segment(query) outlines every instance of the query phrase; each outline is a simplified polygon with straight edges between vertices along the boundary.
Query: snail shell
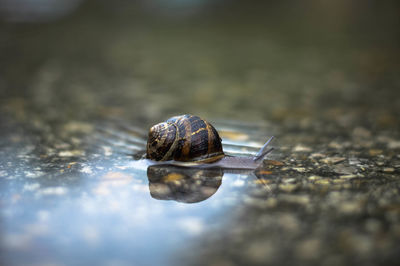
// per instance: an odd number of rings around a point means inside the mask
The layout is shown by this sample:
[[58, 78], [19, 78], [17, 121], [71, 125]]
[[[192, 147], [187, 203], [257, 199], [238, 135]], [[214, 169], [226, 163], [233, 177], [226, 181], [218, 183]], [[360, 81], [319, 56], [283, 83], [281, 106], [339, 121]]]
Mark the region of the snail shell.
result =
[[172, 160], [186, 162], [203, 162], [207, 163], [217, 161], [224, 157], [222, 146], [221, 139], [217, 131], [211, 124], [197, 116], [191, 115], [182, 115], [173, 117], [152, 127], [149, 132], [146, 153], [146, 158], [157, 161], [165, 161]]

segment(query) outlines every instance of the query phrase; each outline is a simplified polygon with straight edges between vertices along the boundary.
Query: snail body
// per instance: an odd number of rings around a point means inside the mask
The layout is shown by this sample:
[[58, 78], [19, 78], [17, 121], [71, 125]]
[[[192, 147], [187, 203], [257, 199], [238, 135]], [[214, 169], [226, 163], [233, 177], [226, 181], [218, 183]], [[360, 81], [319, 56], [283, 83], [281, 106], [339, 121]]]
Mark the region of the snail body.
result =
[[254, 170], [262, 163], [262, 159], [273, 149], [266, 149], [272, 138], [269, 139], [260, 150], [255, 157], [237, 157], [225, 155], [222, 146], [222, 141], [216, 129], [208, 122], [197, 116], [191, 115], [182, 115], [173, 117], [161, 123], [154, 125], [149, 131], [146, 149], [146, 158], [150, 160], [149, 165], [160, 164], [171, 165], [185, 167], [210, 168]]

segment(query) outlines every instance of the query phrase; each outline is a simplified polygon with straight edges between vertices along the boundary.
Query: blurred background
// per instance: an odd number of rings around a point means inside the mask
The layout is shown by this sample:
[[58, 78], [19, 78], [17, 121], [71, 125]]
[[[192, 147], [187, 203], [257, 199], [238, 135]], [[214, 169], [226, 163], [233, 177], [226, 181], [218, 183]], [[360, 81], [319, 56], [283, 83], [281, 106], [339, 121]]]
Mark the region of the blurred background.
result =
[[[327, 1], [151, 0], [0, 0], [0, 239], [0, 263], [6, 265], [157, 265], [180, 263], [184, 265], [335, 265], [360, 263], [364, 265], [393, 264], [397, 263], [400, 234], [399, 170], [400, 165], [400, 1]], [[175, 197], [152, 191], [154, 199], [150, 197], [149, 186], [148, 173], [131, 165], [134, 155], [141, 156], [146, 142], [140, 137], [150, 126], [171, 116], [185, 113], [195, 114], [214, 122], [225, 140], [224, 147], [233, 152], [251, 154], [268, 136], [277, 135], [275, 159], [283, 162], [285, 170], [263, 171], [261, 182], [253, 175], [213, 173], [213, 186], [203, 198], [210, 198], [195, 205], [161, 200]], [[187, 201], [197, 201], [196, 197], [181, 195]], [[273, 189], [265, 191], [265, 181]]]
[[[49, 116], [67, 116], [92, 119], [102, 113], [121, 113], [129, 119], [152, 121], [175, 113], [192, 113], [223, 118], [229, 117], [245, 120], [273, 119], [278, 121], [300, 115], [320, 115], [337, 107], [358, 108], [362, 113], [377, 107], [384, 114], [389, 107], [399, 110], [399, 100], [397, 96], [399, 67], [399, 6], [396, 1], [379, 2], [375, 1], [259, 1], [252, 3], [224, 0], [122, 1], [2, 0], [0, 5], [1, 23], [1, 91], [3, 99], [28, 99], [34, 109]], [[365, 123], [375, 123], [379, 117], [364, 115]]]

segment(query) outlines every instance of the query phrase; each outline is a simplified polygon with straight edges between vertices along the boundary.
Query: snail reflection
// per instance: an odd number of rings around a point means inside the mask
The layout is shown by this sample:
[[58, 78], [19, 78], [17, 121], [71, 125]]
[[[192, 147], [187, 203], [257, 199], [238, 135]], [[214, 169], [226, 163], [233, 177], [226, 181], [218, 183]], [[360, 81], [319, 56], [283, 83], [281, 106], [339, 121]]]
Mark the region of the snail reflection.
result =
[[151, 196], [156, 199], [163, 200], [173, 200], [186, 203], [194, 203], [204, 201], [216, 193], [222, 182], [222, 178], [224, 173], [222, 169], [206, 169], [184, 168], [171, 165], [154, 165], [147, 168], [147, 174], [149, 182], [149, 188]]

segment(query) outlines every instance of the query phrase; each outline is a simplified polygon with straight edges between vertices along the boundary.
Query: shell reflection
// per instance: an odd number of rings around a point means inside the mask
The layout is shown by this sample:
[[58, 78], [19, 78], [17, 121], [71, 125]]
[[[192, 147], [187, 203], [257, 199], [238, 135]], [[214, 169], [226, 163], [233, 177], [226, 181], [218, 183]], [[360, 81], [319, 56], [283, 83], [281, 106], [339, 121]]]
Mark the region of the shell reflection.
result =
[[205, 170], [195, 169], [190, 169], [167, 165], [156, 165], [148, 167], [147, 172], [150, 193], [153, 198], [160, 200], [173, 200], [185, 203], [194, 203], [204, 201], [216, 193], [222, 182], [223, 173], [222, 169]]

